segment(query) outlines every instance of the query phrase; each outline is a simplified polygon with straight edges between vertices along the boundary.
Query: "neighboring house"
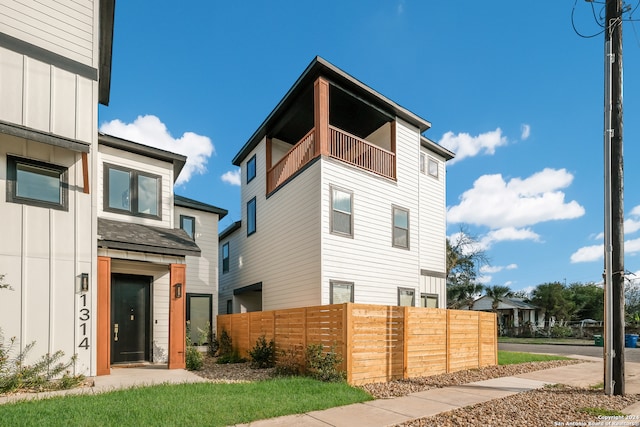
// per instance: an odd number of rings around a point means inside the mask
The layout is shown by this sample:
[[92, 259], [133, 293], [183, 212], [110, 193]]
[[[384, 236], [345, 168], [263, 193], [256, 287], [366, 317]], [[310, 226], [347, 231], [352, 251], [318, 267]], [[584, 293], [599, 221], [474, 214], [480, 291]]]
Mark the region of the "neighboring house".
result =
[[446, 307], [445, 250], [445, 164], [454, 154], [421, 135], [431, 124], [385, 97], [321, 58], [315, 58], [284, 97], [233, 159], [233, 164], [241, 168], [241, 202], [242, 218], [220, 234], [221, 255], [219, 314], [255, 311], [348, 302], [395, 305]]
[[184, 366], [185, 320], [193, 321], [192, 336], [198, 342], [197, 329], [207, 330], [207, 322], [213, 322], [212, 308], [217, 299], [217, 244], [218, 220], [228, 214], [225, 210], [180, 196], [174, 196], [173, 185], [186, 161], [184, 156], [111, 136], [99, 134], [98, 260], [98, 307], [102, 309], [103, 317], [98, 319], [98, 368], [108, 370], [112, 364], [136, 362], [168, 363], [170, 368]]
[[85, 0], [81, 2], [50, 0], [44, 2], [0, 1], [0, 183], [3, 187], [0, 209], [2, 243], [0, 247], [0, 272], [13, 289], [0, 291], [0, 325], [6, 338], [15, 337], [15, 351], [35, 341], [29, 360], [60, 350], [69, 358], [77, 353], [76, 373], [94, 375], [96, 371], [95, 335], [97, 250], [96, 244], [97, 194], [98, 103], [107, 105], [109, 101], [114, 0]]
[[[529, 303], [520, 298], [501, 297], [497, 307], [498, 325], [503, 333], [511, 333], [520, 334], [524, 326], [530, 326], [534, 330], [539, 327], [543, 327], [545, 319], [544, 310]], [[477, 311], [484, 311], [489, 312], [493, 311], [493, 298], [485, 295], [475, 300], [471, 309]], [[469, 309], [467, 306], [461, 309]]]

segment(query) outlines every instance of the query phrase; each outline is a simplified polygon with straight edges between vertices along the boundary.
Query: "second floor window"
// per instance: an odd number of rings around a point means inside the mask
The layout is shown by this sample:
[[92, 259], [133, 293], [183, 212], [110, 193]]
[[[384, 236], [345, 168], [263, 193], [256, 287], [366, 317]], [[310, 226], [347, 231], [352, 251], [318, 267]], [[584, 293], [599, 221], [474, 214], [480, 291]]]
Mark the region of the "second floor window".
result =
[[353, 193], [333, 187], [331, 187], [331, 206], [332, 210], [331, 223], [331, 232], [337, 234], [353, 237]]
[[247, 183], [248, 183], [254, 179], [256, 175], [256, 156], [255, 154], [252, 158], [247, 161], [247, 180], [246, 178]]
[[395, 247], [409, 249], [409, 211], [398, 207], [393, 207], [393, 241], [392, 245]]
[[191, 216], [181, 215], [180, 216], [180, 228], [186, 232], [191, 238], [195, 240], [195, 218]]
[[105, 164], [104, 167], [104, 210], [157, 219], [161, 219], [161, 209], [160, 205], [161, 197], [161, 177], [159, 176], [118, 166]]
[[60, 166], [29, 159], [25, 159], [7, 155], [7, 186], [6, 201], [11, 202], [61, 210], [68, 210], [68, 197], [67, 168]]
[[229, 248], [229, 244], [228, 242], [223, 245], [222, 250], [222, 272], [225, 273], [229, 272], [229, 263], [230, 257]]
[[256, 199], [255, 197], [248, 202], [247, 203], [247, 235], [250, 235], [256, 232]]

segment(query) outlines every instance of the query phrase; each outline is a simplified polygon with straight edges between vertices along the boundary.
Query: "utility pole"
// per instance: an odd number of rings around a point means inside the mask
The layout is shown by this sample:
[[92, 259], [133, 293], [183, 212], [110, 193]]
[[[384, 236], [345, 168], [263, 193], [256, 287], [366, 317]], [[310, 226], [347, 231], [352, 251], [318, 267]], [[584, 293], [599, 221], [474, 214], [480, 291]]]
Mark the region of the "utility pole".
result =
[[625, 339], [624, 300], [624, 244], [623, 175], [623, 129], [622, 62], [622, 0], [606, 0], [605, 45], [605, 122], [604, 126], [605, 152], [605, 303], [605, 394], [625, 395], [624, 350]]

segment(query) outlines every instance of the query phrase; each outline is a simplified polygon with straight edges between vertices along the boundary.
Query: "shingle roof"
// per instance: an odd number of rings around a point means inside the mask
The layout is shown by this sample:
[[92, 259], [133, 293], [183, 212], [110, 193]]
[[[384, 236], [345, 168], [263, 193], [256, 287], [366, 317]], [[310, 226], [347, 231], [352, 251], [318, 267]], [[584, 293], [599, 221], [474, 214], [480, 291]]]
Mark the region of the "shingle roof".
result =
[[201, 250], [183, 229], [171, 229], [152, 226], [119, 221], [102, 218], [98, 218], [98, 246], [107, 248], [166, 255], [185, 256], [200, 256]]
[[224, 218], [228, 214], [227, 210], [208, 204], [192, 199], [182, 196], [176, 194], [174, 197], [174, 205], [182, 207], [189, 208], [206, 212], [218, 214], [220, 219]]

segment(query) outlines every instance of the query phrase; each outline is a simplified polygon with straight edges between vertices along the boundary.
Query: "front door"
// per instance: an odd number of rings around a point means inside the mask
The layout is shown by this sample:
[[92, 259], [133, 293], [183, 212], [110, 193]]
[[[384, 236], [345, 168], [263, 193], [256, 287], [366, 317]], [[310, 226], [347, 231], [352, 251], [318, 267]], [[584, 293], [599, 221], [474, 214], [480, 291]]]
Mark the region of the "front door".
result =
[[111, 362], [115, 363], [149, 361], [150, 349], [150, 290], [152, 278], [148, 276], [113, 274], [112, 278], [111, 299]]

